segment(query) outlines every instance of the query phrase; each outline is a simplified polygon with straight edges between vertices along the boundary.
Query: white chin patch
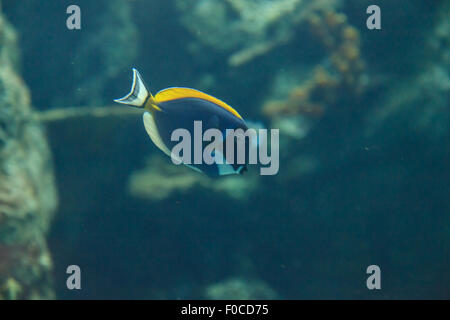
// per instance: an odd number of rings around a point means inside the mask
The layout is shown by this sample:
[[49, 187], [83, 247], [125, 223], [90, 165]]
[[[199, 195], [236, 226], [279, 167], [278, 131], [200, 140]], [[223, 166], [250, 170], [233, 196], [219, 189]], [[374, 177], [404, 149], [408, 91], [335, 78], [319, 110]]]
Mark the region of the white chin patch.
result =
[[216, 164], [217, 166], [219, 175], [226, 175], [235, 174], [239, 173], [233, 168], [233, 166], [227, 163], [225, 157], [220, 152], [216, 150], [217, 156], [222, 158], [222, 164]]

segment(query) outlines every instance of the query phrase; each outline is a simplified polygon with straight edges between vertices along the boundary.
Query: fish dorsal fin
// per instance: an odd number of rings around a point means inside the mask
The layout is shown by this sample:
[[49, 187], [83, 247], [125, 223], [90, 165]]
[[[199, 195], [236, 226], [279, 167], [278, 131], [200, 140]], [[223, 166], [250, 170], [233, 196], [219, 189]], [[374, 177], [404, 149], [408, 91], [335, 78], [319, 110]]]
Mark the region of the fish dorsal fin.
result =
[[224, 102], [214, 97], [200, 91], [193, 89], [189, 88], [177, 87], [172, 87], [174, 88], [169, 88], [162, 90], [156, 94], [155, 99], [159, 103], [178, 99], [187, 98], [197, 98], [205, 100], [213, 103], [221, 107], [240, 119], [243, 119], [238, 112], [230, 106]]

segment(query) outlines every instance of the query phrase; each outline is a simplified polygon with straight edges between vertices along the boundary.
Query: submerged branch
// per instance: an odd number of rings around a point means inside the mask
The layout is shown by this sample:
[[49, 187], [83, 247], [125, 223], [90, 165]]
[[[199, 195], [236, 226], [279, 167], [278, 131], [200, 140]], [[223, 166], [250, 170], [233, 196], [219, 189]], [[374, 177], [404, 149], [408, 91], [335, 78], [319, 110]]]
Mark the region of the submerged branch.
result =
[[127, 108], [123, 106], [105, 106], [103, 107], [73, 107], [52, 109], [48, 110], [35, 112], [35, 116], [38, 121], [45, 122], [51, 122], [64, 120], [73, 118], [90, 117], [101, 118], [115, 116], [133, 116], [140, 115], [143, 111], [135, 108]]

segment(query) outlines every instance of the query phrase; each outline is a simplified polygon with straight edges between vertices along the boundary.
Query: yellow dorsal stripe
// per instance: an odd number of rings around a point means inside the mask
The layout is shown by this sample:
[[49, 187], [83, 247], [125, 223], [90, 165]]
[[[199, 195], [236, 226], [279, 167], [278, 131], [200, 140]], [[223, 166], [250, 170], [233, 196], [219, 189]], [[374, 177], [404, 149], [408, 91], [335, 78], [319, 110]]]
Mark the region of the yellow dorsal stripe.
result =
[[170, 88], [162, 90], [156, 94], [155, 99], [158, 102], [164, 102], [178, 99], [187, 98], [197, 98], [209, 101], [221, 107], [230, 112], [237, 117], [243, 119], [238, 112], [230, 106], [222, 101], [214, 97], [197, 90], [188, 88], [174, 87], [175, 88]]

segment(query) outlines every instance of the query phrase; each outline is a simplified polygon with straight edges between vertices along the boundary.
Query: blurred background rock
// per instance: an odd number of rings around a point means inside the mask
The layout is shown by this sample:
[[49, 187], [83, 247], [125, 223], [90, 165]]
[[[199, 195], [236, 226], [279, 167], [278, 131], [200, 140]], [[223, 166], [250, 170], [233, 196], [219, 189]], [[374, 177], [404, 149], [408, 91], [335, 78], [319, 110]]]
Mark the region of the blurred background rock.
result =
[[46, 239], [52, 218], [56, 209], [57, 199], [49, 148], [44, 134], [42, 125], [35, 120], [30, 103], [29, 90], [17, 72], [18, 63], [17, 33], [0, 11], [0, 299], [46, 299], [55, 297], [52, 278], [52, 262]]
[[[128, 1], [124, 0], [72, 1], [2, 0], [3, 14], [0, 29], [0, 285], [3, 298], [267, 298], [450, 298], [449, 254], [450, 210], [449, 129], [449, 6], [447, 1], [410, 0], [402, 5], [381, 0], [382, 30], [371, 31], [366, 28], [366, 9], [373, 2], [364, 0], [210, 0]], [[238, 109], [245, 119], [260, 121], [268, 128], [280, 128], [280, 173], [275, 176], [258, 176], [255, 167], [243, 176], [212, 180], [184, 168], [175, 166], [151, 144], [136, 113], [112, 113], [112, 100], [126, 93], [130, 86], [131, 66], [139, 69], [153, 91], [172, 86], [194, 87], [220, 97]], [[76, 292], [65, 289], [66, 266], [78, 263], [83, 273], [83, 290]], [[377, 263], [382, 269], [383, 290], [375, 292], [365, 289], [366, 266]], [[65, 27], [66, 7], [78, 3], [82, 13], [82, 30], [72, 32]], [[45, 124], [54, 164], [60, 206], [52, 219], [57, 200], [43, 127]], [[44, 124], [34, 121], [26, 88], [30, 88], [33, 109], [43, 112], [62, 111], [62, 117], [37, 116]], [[110, 111], [98, 116], [74, 111], [103, 108]]]

